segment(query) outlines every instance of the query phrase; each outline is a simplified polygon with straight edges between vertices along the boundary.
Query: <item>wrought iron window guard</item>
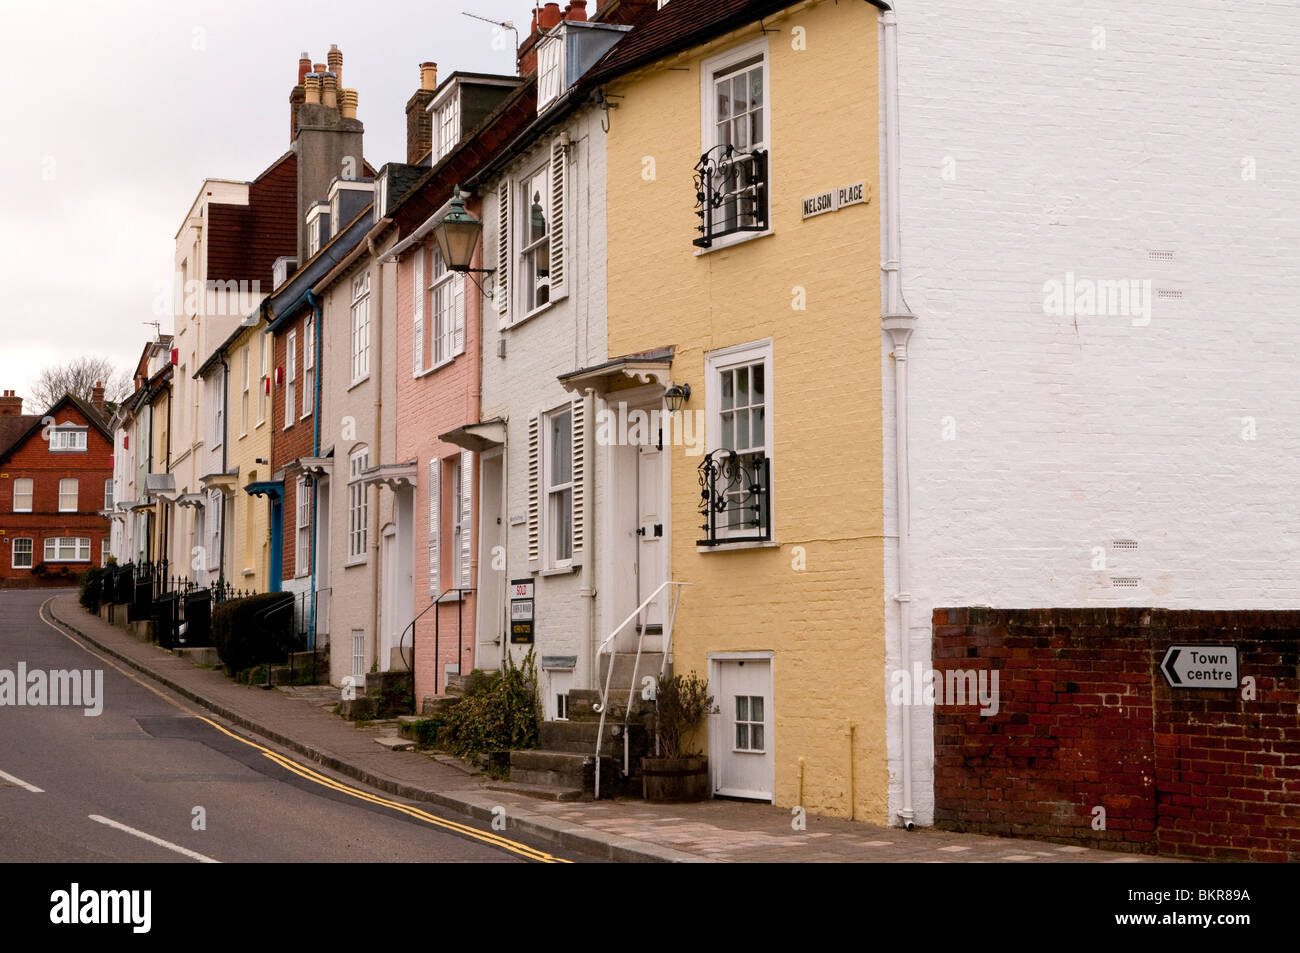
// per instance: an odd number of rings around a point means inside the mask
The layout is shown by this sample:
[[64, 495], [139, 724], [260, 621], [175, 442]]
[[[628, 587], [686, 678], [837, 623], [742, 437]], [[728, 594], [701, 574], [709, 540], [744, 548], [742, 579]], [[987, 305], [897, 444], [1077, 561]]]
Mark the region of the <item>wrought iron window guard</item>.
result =
[[714, 240], [734, 233], [765, 231], [768, 227], [768, 199], [767, 152], [762, 149], [739, 153], [733, 145], [718, 145], [705, 152], [695, 168], [696, 214], [702, 221], [696, 230], [702, 234], [692, 244], [704, 248], [712, 247]]
[[[700, 527], [705, 536], [696, 544], [706, 546], [746, 542], [767, 542], [771, 540], [770, 497], [770, 459], [766, 456], [743, 455], [728, 449], [718, 449], [707, 454], [699, 468], [701, 499], [699, 509], [703, 522]], [[728, 517], [738, 513], [742, 516], [739, 526], [727, 519], [719, 526], [719, 517]]]

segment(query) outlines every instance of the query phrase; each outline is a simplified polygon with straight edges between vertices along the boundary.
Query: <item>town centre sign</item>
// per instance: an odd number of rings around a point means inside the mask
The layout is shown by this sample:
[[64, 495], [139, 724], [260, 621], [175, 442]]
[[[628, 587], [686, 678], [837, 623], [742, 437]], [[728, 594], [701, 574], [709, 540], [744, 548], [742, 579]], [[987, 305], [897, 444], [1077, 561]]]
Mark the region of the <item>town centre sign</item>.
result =
[[1173, 645], [1168, 648], [1160, 667], [1169, 685], [1175, 688], [1230, 689], [1238, 686], [1238, 655], [1236, 646], [1210, 645]]

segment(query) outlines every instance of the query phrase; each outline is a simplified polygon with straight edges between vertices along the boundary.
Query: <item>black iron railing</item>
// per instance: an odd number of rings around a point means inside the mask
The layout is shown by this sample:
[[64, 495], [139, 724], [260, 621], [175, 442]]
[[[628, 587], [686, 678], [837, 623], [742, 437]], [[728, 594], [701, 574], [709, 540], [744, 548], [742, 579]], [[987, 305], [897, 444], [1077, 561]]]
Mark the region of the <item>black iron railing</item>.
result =
[[765, 542], [771, 539], [770, 458], [760, 453], [741, 454], [729, 449], [718, 449], [707, 454], [699, 468], [701, 495], [699, 510], [703, 521], [700, 527], [705, 536], [696, 543], [705, 546], [744, 542]]
[[695, 167], [696, 214], [701, 221], [697, 228], [701, 235], [692, 242], [695, 246], [710, 248], [716, 239], [735, 233], [765, 231], [769, 226], [768, 152], [761, 150], [741, 152], [731, 145], [718, 145], [704, 153]]

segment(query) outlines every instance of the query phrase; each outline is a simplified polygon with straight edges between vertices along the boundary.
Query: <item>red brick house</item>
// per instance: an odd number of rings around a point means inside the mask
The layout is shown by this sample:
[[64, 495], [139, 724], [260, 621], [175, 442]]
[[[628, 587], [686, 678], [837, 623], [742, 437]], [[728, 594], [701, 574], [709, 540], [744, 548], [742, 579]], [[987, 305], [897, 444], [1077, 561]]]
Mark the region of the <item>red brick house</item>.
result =
[[90, 567], [102, 565], [108, 551], [109, 522], [104, 513], [112, 504], [113, 444], [102, 410], [102, 388], [94, 406], [67, 394], [43, 415], [23, 415], [23, 399], [7, 390], [0, 399], [0, 588], [26, 588], [73, 585], [78, 575]]

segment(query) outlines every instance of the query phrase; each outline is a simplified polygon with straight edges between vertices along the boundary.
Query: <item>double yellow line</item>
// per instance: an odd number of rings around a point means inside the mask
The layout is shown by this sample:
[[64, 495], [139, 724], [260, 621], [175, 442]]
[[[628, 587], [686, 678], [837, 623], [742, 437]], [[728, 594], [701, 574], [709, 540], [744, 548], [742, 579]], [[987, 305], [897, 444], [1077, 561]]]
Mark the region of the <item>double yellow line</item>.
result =
[[450, 832], [455, 833], [510, 852], [529, 860], [546, 863], [568, 863], [572, 862], [513, 840], [466, 825], [444, 819], [428, 812], [344, 784], [230, 731], [216, 722], [189, 709], [158, 689], [144, 682], [134, 674], [92, 651], [45, 615], [50, 599], [40, 607], [41, 620], [92, 655], [194, 717], [232, 738], [257, 750], [274, 763], [309, 781], [365, 802], [385, 807]]

